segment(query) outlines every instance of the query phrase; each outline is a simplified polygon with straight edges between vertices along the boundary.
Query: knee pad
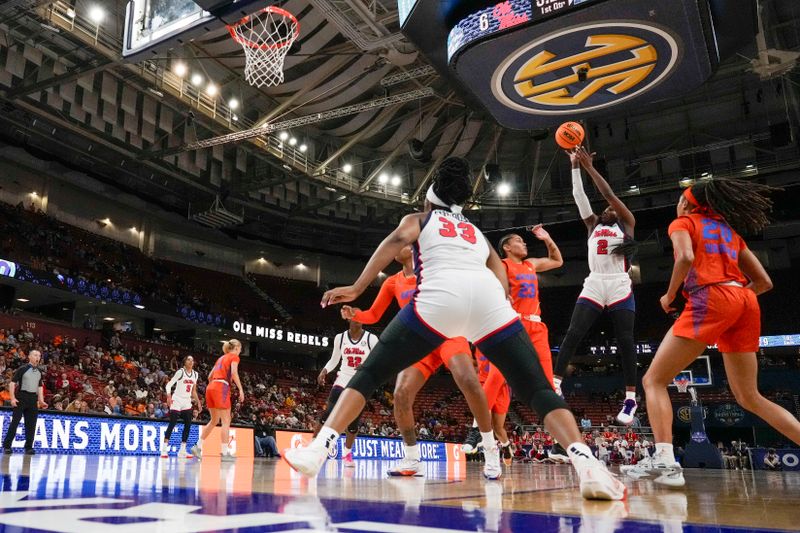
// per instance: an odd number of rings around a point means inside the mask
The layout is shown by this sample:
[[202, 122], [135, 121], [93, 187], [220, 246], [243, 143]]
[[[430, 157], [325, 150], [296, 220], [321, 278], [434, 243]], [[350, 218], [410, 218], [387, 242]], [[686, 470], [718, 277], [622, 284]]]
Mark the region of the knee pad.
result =
[[525, 403], [535, 411], [539, 416], [542, 423], [545, 417], [552, 411], [558, 409], [569, 409], [567, 403], [551, 389], [541, 389], [536, 391], [532, 391], [526, 395]]
[[361, 366], [348, 384], [347, 388], [351, 388], [359, 392], [367, 399], [369, 399], [375, 390], [382, 382], [379, 378], [372, 373], [371, 369]]

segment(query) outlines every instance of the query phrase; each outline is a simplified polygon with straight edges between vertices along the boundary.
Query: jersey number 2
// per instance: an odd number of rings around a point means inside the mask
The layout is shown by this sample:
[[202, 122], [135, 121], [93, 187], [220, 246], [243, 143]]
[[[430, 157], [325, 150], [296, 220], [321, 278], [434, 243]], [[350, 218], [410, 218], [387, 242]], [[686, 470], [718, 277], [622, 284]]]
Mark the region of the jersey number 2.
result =
[[[442, 237], [454, 238], [460, 235], [460, 237], [471, 244], [475, 244], [476, 240], [475, 229], [473, 225], [461, 221], [457, 226], [447, 218], [443, 217], [439, 217], [439, 220], [443, 225], [439, 232]], [[460, 234], [456, 231], [456, 228], [461, 231]]]
[[362, 362], [362, 358], [358, 357], [348, 356], [347, 359], [347, 363], [349, 367], [354, 368], [358, 368]]
[[595, 252], [599, 255], [607, 255], [608, 253], [608, 241], [604, 239], [601, 239], [597, 241], [597, 252]]

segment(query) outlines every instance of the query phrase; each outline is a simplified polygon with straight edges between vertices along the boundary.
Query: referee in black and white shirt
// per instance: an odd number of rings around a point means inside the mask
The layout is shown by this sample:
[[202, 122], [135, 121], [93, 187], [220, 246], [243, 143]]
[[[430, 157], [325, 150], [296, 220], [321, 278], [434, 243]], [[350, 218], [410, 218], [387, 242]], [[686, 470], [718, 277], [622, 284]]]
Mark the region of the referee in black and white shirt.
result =
[[3, 442], [3, 453], [12, 453], [11, 447], [20, 421], [24, 416], [25, 426], [25, 454], [34, 455], [33, 444], [39, 407], [44, 409], [48, 407], [44, 400], [44, 391], [42, 381], [42, 373], [38, 367], [41, 359], [41, 353], [36, 350], [31, 350], [28, 356], [28, 364], [24, 365], [17, 369], [9, 386], [9, 390], [11, 398], [11, 403], [14, 408], [12, 419]]

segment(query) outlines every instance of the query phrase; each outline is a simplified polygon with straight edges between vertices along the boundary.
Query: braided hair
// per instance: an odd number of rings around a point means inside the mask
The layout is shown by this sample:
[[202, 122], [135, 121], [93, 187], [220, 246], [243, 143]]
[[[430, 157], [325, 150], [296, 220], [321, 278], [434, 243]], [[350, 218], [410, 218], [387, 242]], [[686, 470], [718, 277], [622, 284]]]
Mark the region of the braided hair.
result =
[[448, 205], [464, 205], [471, 194], [471, 170], [468, 161], [459, 157], [449, 157], [443, 161], [435, 171], [433, 189], [436, 195]]
[[731, 227], [738, 233], [742, 234], [759, 232], [769, 224], [768, 213], [772, 211], [773, 202], [767, 195], [774, 191], [778, 191], [782, 189], [752, 182], [735, 179], [711, 179], [698, 182], [692, 186], [691, 191], [695, 199], [700, 203], [699, 207], [705, 207], [722, 216]]

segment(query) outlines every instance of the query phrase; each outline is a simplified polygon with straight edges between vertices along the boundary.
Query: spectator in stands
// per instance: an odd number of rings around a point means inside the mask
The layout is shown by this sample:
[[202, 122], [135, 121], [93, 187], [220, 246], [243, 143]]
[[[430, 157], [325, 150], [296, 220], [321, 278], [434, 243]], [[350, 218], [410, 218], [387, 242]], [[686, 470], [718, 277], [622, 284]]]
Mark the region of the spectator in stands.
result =
[[782, 468], [781, 459], [780, 457], [773, 448], [770, 448], [764, 458], [763, 463], [765, 470], [776, 471], [780, 471]]
[[255, 451], [258, 456], [269, 457], [280, 457], [274, 435], [274, 431], [263, 413], [255, 425]]
[[585, 413], [582, 417], [580, 422], [581, 428], [586, 429], [587, 429], [591, 428], [592, 424], [591, 420]]

